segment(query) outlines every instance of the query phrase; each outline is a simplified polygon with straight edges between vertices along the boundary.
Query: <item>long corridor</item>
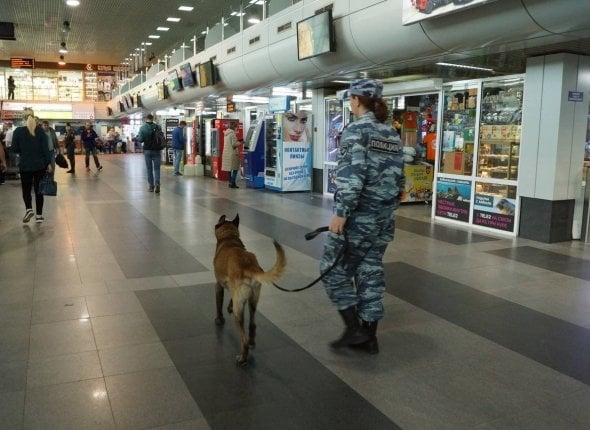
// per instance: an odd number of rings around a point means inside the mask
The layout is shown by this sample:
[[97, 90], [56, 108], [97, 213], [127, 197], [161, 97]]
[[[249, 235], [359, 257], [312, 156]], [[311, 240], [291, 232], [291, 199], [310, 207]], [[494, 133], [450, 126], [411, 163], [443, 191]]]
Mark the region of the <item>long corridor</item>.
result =
[[390, 429], [590, 429], [590, 248], [578, 241], [548, 244], [455, 228], [431, 222], [428, 205], [402, 206], [397, 213], [396, 237], [385, 255], [387, 283], [385, 316], [379, 327], [380, 354], [372, 356], [353, 350], [334, 352], [327, 345], [342, 333], [342, 322], [320, 285], [299, 293], [286, 293], [264, 285], [257, 315], [257, 345], [246, 368], [235, 365], [240, 339], [230, 317], [223, 328], [216, 327], [212, 263], [215, 248], [214, 225], [222, 213], [232, 218], [239, 212], [242, 239], [266, 270], [275, 262], [274, 238], [286, 248], [288, 269], [280, 284], [287, 288], [301, 287], [317, 277], [323, 237], [307, 242], [303, 234], [328, 223], [333, 211], [330, 199], [311, 193], [277, 193], [246, 188], [242, 181], [238, 190], [210, 178], [173, 176], [172, 169], [163, 165], [161, 194], [148, 193], [142, 154], [100, 155], [103, 172], [85, 172], [83, 158], [78, 156], [76, 177], [57, 171], [58, 196], [45, 199], [44, 224], [22, 223], [24, 208], [18, 179], [0, 186], [0, 430], [9, 429], [267, 429], [271, 430]]

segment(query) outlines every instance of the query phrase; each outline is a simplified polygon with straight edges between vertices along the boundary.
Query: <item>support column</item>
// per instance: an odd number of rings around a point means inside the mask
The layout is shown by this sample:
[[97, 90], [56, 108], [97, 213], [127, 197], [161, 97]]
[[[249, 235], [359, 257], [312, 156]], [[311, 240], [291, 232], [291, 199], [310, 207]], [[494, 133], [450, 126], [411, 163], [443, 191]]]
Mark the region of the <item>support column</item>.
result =
[[[590, 89], [590, 57], [561, 53], [527, 59], [525, 82], [519, 175], [519, 192], [521, 200], [519, 236], [547, 243], [571, 240], [574, 214], [579, 212], [582, 183], [582, 174]], [[576, 95], [570, 92], [582, 92], [582, 102]]]

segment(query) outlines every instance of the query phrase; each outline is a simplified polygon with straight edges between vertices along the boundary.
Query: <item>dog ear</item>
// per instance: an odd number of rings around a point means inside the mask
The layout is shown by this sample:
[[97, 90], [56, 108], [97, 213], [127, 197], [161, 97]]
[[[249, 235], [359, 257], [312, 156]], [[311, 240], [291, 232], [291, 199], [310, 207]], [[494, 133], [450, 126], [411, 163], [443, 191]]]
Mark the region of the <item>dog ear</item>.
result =
[[232, 221], [232, 222], [237, 228], [239, 225], [239, 214], [236, 214], [236, 216]]
[[224, 215], [222, 215], [219, 219], [217, 225], [216, 223], [215, 229], [219, 228], [220, 226], [224, 224], [226, 220], [226, 216]]

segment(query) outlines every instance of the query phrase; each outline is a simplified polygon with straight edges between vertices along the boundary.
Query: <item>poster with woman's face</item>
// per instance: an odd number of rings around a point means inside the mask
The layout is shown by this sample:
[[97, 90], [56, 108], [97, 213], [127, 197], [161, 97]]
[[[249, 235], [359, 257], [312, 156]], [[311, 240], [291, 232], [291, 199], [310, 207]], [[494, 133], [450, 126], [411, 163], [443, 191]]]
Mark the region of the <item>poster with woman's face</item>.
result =
[[283, 130], [283, 142], [308, 142], [312, 139], [309, 138], [308, 115], [307, 111], [301, 111], [296, 113], [286, 112], [283, 116], [283, 122], [282, 126]]
[[311, 139], [310, 130], [312, 121], [311, 116], [305, 111], [301, 111], [296, 113], [290, 112], [286, 112], [282, 117], [282, 130], [283, 144], [282, 159], [284, 175], [283, 179], [282, 188], [285, 191], [303, 191], [311, 189], [311, 174], [312, 162]]

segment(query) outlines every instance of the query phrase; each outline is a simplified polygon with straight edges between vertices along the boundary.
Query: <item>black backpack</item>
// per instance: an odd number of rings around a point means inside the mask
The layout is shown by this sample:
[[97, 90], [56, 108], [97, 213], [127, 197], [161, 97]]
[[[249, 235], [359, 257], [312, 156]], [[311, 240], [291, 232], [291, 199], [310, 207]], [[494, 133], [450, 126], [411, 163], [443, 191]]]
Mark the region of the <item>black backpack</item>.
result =
[[149, 139], [151, 148], [147, 148], [149, 149], [156, 150], [160, 150], [166, 147], [166, 140], [165, 136], [163, 132], [159, 126], [156, 126], [152, 131]]

